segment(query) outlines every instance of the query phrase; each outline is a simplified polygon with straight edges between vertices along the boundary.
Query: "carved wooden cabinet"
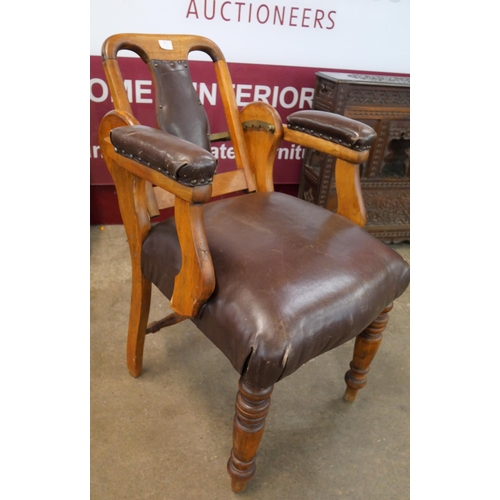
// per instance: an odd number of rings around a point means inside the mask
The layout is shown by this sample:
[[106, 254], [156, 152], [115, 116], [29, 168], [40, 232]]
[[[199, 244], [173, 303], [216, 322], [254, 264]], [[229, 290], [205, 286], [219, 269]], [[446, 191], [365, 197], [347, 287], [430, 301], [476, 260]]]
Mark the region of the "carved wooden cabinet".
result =
[[[371, 150], [368, 161], [360, 166], [361, 185], [366, 207], [367, 217], [366, 229], [376, 237], [386, 242], [410, 241], [410, 78], [372, 75], [319, 72], [317, 75], [313, 109], [334, 112], [364, 122], [376, 130], [377, 138]], [[336, 210], [337, 200], [335, 186], [335, 158], [312, 150], [306, 150], [301, 175], [299, 197], [333, 211]]]

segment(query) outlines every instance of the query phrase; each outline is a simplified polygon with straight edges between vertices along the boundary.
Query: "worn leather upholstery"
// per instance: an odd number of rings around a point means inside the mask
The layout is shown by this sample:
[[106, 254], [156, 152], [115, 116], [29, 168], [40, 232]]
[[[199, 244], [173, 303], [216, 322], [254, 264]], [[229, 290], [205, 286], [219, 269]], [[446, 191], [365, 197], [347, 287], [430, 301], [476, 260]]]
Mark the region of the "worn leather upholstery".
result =
[[158, 171], [182, 184], [190, 186], [197, 185], [203, 185], [211, 183], [217, 166], [217, 161], [211, 153], [192, 143], [157, 129], [141, 125], [119, 127], [111, 131], [110, 138], [118, 153]]
[[[278, 193], [255, 193], [209, 203], [204, 208], [206, 231], [217, 280], [215, 291], [194, 321], [201, 331], [223, 352], [247, 383], [257, 388], [266, 388], [292, 373], [308, 361], [356, 336], [378, 316], [380, 312], [405, 290], [409, 282], [409, 266], [396, 252], [345, 218], [294, 197]], [[143, 245], [142, 272], [169, 298], [172, 294], [174, 279], [181, 267], [181, 257], [174, 220], [169, 219], [152, 227]]]
[[202, 105], [197, 93], [194, 88], [189, 69], [188, 61], [183, 60], [177, 61], [170, 61], [152, 60], [150, 66], [155, 79], [157, 120], [161, 129], [171, 134], [182, 138], [210, 151], [210, 131], [208, 119], [205, 109]]
[[353, 149], [359, 151], [369, 149], [376, 139], [376, 133], [370, 126], [343, 116], [328, 112], [312, 110], [294, 112], [287, 117], [288, 127], [293, 130], [298, 130]]

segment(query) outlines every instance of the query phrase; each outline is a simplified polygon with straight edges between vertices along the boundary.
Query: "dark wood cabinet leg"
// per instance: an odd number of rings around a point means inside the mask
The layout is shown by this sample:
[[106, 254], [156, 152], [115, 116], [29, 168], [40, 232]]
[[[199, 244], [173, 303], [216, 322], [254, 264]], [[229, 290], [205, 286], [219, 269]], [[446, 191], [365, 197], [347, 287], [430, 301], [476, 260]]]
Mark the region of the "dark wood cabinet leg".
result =
[[237, 493], [244, 490], [248, 481], [254, 476], [256, 468], [256, 456], [264, 430], [265, 422], [269, 409], [273, 386], [262, 390], [256, 389], [248, 385], [240, 379], [239, 384], [239, 390], [236, 401], [236, 410], [233, 427], [233, 446], [227, 467], [231, 480], [231, 489]]
[[363, 332], [356, 337], [353, 359], [350, 365], [350, 370], [346, 372], [345, 379], [347, 386], [344, 396], [344, 400], [351, 402], [355, 400], [358, 390], [362, 388], [366, 385], [367, 381], [366, 375], [369, 371], [371, 363], [380, 345], [382, 338], [382, 333], [385, 329], [389, 319], [388, 313], [392, 309], [393, 305], [391, 304], [382, 311], [382, 312]]

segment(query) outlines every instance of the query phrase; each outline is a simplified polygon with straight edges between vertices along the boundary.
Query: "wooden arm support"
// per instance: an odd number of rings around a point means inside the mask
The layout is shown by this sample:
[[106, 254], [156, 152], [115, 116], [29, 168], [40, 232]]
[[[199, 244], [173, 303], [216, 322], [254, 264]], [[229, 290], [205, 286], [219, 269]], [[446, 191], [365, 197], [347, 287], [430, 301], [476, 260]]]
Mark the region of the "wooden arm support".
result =
[[257, 191], [262, 192], [270, 192], [274, 191], [273, 177], [273, 168], [275, 155], [280, 142], [283, 138], [283, 127], [281, 119], [278, 113], [272, 106], [267, 103], [261, 102], [253, 102], [244, 107], [240, 113], [240, 119], [243, 125], [245, 139], [248, 149], [252, 169], [256, 179]]
[[320, 111], [306, 111], [294, 113], [288, 117], [288, 126], [284, 126], [279, 115], [273, 107], [263, 102], [254, 102], [244, 107], [240, 114], [240, 120], [243, 125], [245, 141], [248, 147], [251, 165], [256, 180], [257, 192], [270, 192], [274, 191], [273, 180], [273, 168], [276, 151], [282, 139], [337, 157], [335, 173], [338, 197], [337, 213], [344, 216], [360, 226], [364, 226], [366, 219], [366, 212], [362, 196], [359, 174], [359, 164], [367, 160], [369, 156], [369, 150], [376, 137], [375, 131], [369, 126], [342, 116]]
[[184, 185], [191, 187], [211, 184], [217, 165], [217, 160], [213, 155], [201, 147], [159, 129], [140, 125], [119, 127], [110, 132], [110, 139], [118, 153], [161, 173]]
[[309, 135], [307, 133], [289, 129], [288, 127], [284, 127], [284, 139], [291, 142], [328, 154], [337, 158], [335, 170], [335, 178], [338, 198], [337, 213], [345, 217], [360, 226], [364, 226], [366, 222], [366, 211], [362, 195], [359, 172], [359, 164], [368, 159], [369, 151], [367, 150], [360, 152], [351, 150], [345, 146], [340, 145], [321, 138]]
[[122, 168], [128, 171], [138, 177], [144, 179], [186, 201], [196, 203], [202, 203], [206, 202], [211, 198], [212, 188], [210, 184], [202, 186], [192, 187], [185, 186], [159, 172], [154, 170], [139, 163], [134, 160], [118, 154], [108, 138], [103, 140], [101, 144], [101, 150], [104, 157], [116, 162]]
[[147, 181], [175, 194], [175, 210], [176, 224], [182, 255], [182, 267], [175, 279], [174, 289], [171, 301], [171, 307], [178, 314], [185, 317], [195, 317], [202, 305], [211, 295], [215, 286], [215, 276], [203, 223], [203, 208], [202, 204], [210, 200], [212, 192], [212, 184], [190, 187], [182, 184], [164, 174], [116, 152], [109, 136], [112, 128], [129, 125], [134, 120], [126, 113], [116, 110], [107, 114], [101, 123], [99, 137], [102, 153], [113, 178], [119, 196], [120, 210], [128, 238], [133, 267], [138, 280], [141, 276], [140, 267], [142, 244], [150, 229], [146, 197], [147, 193], [146, 187]]
[[194, 203], [203, 203], [209, 201], [212, 193], [212, 188], [211, 184], [199, 186], [191, 187], [181, 184], [172, 178], [167, 176], [163, 173], [146, 166], [132, 159], [117, 153], [108, 135], [103, 135], [109, 127], [108, 121], [113, 122], [117, 118], [112, 115], [118, 112], [112, 111], [105, 116], [102, 121], [99, 134], [100, 140], [101, 151], [107, 163], [110, 161], [116, 163], [121, 167], [138, 177], [148, 181], [152, 184], [160, 187], [180, 198], [186, 201]]
[[175, 278], [174, 289], [170, 305], [173, 310], [182, 316], [193, 317], [197, 315], [201, 307], [212, 294], [216, 283], [214, 270], [203, 221], [203, 204], [188, 203], [180, 198], [175, 199], [175, 220], [182, 256], [182, 266], [180, 272]]
[[287, 117], [288, 127], [292, 130], [302, 131], [310, 135], [325, 139], [330, 142], [345, 146], [355, 151], [362, 151], [369, 150], [376, 138], [376, 132], [369, 126], [363, 123], [341, 115], [323, 111], [312, 110], [295, 112]]
[[369, 150], [376, 137], [375, 131], [370, 127], [362, 123], [336, 114], [319, 111], [302, 111], [292, 114], [287, 118], [288, 126], [284, 128], [284, 139], [321, 152], [336, 157], [335, 178], [338, 201], [337, 213], [349, 219], [360, 226], [364, 226], [366, 222], [366, 211], [362, 195], [359, 172], [359, 164], [367, 160], [369, 156]]

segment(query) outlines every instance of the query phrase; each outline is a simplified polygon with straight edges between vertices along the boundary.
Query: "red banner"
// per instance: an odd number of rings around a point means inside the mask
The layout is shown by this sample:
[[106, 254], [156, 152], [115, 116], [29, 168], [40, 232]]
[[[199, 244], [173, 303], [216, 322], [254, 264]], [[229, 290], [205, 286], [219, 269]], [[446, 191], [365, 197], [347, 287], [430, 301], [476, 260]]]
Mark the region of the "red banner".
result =
[[[276, 108], [285, 123], [287, 114], [303, 109], [311, 109], [315, 83], [315, 73], [321, 69], [298, 67], [272, 66], [234, 63], [229, 63], [237, 103], [240, 108], [249, 103], [257, 100], [266, 101]], [[100, 120], [113, 106], [100, 58], [96, 56], [91, 56], [91, 79], [90, 83], [91, 121], [90, 151], [91, 165], [91, 184], [112, 184], [111, 178], [106, 168], [99, 150], [97, 133]], [[144, 125], [156, 126], [154, 99], [154, 90], [149, 71], [146, 65], [138, 58], [121, 58], [121, 69], [135, 117]], [[193, 83], [208, 114], [211, 133], [227, 131], [227, 127], [212, 63], [201, 61], [191, 61], [190, 66]], [[292, 144], [283, 142], [277, 153], [274, 178], [277, 184], [298, 184], [304, 148]], [[219, 160], [218, 173], [234, 168], [234, 151], [230, 142], [213, 144], [212, 152]]]
[[[276, 108], [285, 123], [288, 115], [301, 109], [311, 109], [316, 78], [315, 73], [319, 71], [343, 71], [330, 68], [315, 68], [229, 63], [237, 104], [240, 108], [253, 101], [266, 101]], [[97, 134], [100, 120], [113, 106], [101, 62], [101, 58], [97, 56], [90, 56], [91, 68], [90, 92], [91, 112], [90, 155], [91, 163], [91, 184], [96, 185], [113, 184], [100, 153]], [[143, 125], [156, 126], [154, 99], [154, 89], [148, 67], [138, 58], [120, 57], [121, 69], [134, 115]], [[190, 67], [193, 83], [207, 112], [212, 133], [223, 132], [228, 130], [225, 119], [212, 62], [190, 61]], [[283, 142], [277, 152], [274, 173], [275, 184], [298, 184], [304, 150], [301, 146]], [[223, 172], [234, 168], [234, 151], [230, 142], [215, 143], [211, 151], [219, 160], [218, 172]], [[356, 73], [360, 71], [343, 70]]]

